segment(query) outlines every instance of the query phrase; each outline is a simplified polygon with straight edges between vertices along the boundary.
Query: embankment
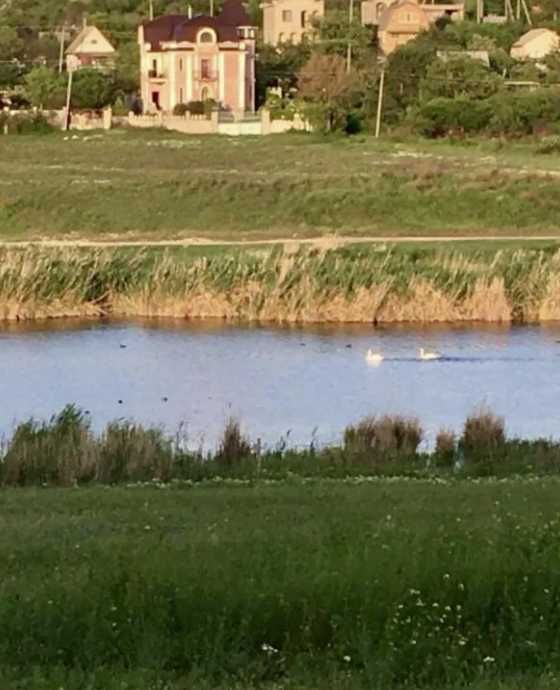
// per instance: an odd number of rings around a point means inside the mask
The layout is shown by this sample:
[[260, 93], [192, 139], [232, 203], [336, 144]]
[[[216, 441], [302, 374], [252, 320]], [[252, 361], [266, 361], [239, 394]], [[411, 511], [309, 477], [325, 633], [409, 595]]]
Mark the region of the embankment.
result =
[[538, 249], [466, 249], [372, 245], [353, 245], [333, 248], [271, 247], [254, 249], [222, 248], [203, 250], [185, 247], [162, 250], [151, 248], [5, 248], [0, 251], [0, 321], [85, 316], [205, 318], [276, 322], [348, 322], [367, 323], [484, 321], [489, 322], [534, 322], [560, 319], [560, 252], [555, 245]]

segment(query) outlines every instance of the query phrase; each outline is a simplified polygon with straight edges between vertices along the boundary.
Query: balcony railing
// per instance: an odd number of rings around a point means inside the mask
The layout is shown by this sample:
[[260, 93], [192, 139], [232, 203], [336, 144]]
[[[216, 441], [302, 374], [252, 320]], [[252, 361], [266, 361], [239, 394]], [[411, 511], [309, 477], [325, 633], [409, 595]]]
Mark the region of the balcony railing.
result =
[[194, 72], [194, 80], [202, 82], [212, 82], [218, 80], [218, 72], [211, 70], [206, 71]]
[[164, 80], [166, 77], [164, 73], [158, 70], [152, 70], [154, 69], [150, 70], [149, 69], [148, 76], [151, 80], [152, 79]]

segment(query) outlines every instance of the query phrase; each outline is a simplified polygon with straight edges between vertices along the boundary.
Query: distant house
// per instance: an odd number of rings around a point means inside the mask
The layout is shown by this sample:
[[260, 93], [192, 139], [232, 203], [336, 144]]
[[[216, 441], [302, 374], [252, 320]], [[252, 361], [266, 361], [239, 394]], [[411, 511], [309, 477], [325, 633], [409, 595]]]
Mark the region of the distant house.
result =
[[215, 17], [203, 16], [165, 15], [140, 25], [138, 38], [140, 50], [141, 90], [145, 112], [156, 111], [171, 112], [177, 105], [195, 101], [214, 100], [220, 108], [237, 113], [253, 112], [255, 105], [255, 35], [256, 31], [240, 0], [225, 0], [222, 12]]
[[264, 43], [275, 46], [286, 42], [299, 43], [313, 36], [314, 30], [314, 21], [324, 15], [324, 0], [266, 0], [260, 5], [263, 11], [263, 39]]
[[440, 18], [447, 17], [455, 22], [464, 19], [464, 3], [430, 4], [422, 4], [414, 0], [364, 0], [361, 5], [361, 20], [363, 25], [377, 25], [379, 45], [384, 53], [388, 54], [414, 38], [422, 31], [427, 29]]
[[513, 45], [511, 49], [511, 56], [517, 60], [532, 59], [536, 60], [541, 59], [559, 48], [560, 40], [558, 34], [551, 30], [544, 28], [533, 29], [522, 35]]
[[74, 71], [81, 68], [113, 69], [115, 63], [116, 51], [114, 47], [101, 31], [94, 26], [85, 26], [74, 39], [66, 51], [66, 61], [68, 71]]

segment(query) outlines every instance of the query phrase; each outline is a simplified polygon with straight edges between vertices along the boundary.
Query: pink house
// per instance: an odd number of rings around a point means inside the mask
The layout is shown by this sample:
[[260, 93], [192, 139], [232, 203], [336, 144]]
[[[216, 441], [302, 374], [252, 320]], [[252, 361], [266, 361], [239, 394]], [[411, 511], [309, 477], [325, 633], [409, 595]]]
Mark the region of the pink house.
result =
[[238, 114], [255, 111], [255, 29], [240, 0], [225, 0], [222, 12], [217, 17], [173, 15], [162, 16], [140, 25], [138, 38], [140, 47], [141, 92], [145, 113], [160, 110], [170, 113], [177, 104], [214, 99], [221, 108]]

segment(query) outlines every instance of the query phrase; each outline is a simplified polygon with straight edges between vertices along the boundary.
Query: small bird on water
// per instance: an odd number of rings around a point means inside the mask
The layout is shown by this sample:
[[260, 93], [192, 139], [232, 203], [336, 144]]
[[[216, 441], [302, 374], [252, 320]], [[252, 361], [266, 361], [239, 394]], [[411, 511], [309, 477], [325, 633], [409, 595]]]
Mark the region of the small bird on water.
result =
[[441, 359], [442, 355], [436, 351], [425, 350], [422, 346], [419, 350], [419, 358], [424, 361], [429, 360], [434, 360]]
[[384, 356], [380, 353], [372, 351], [374, 350], [368, 349], [366, 356], [366, 361], [370, 364], [377, 364], [381, 363], [384, 359]]

